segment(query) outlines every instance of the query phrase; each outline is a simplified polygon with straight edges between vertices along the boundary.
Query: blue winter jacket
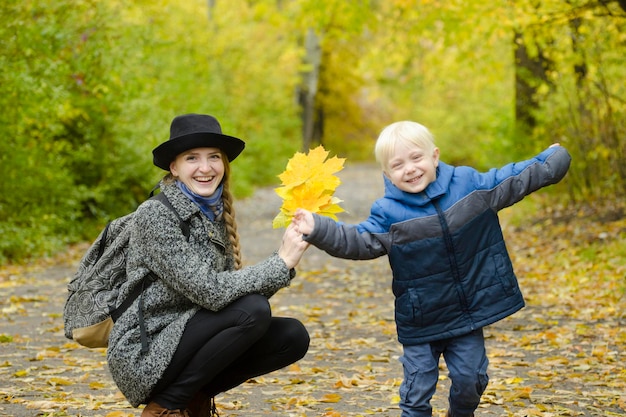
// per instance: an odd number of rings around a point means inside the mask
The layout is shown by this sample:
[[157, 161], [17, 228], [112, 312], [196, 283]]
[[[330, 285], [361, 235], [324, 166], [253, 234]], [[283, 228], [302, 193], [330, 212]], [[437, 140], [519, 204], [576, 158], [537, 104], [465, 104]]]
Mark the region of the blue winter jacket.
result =
[[315, 228], [306, 240], [335, 257], [365, 260], [388, 254], [393, 276], [392, 289], [395, 296], [395, 317], [399, 341], [406, 345], [419, 344], [462, 335], [502, 319], [521, 309], [525, 305], [503, 238], [497, 212], [519, 201], [525, 196], [543, 187], [560, 181], [568, 170], [571, 158], [563, 147], [557, 146], [548, 149], [531, 159], [481, 173], [470, 167], [454, 167], [440, 162], [437, 171], [437, 179], [422, 192], [416, 194], [402, 191], [385, 178], [385, 196], [373, 204], [369, 218], [358, 225], [346, 225], [315, 214]]

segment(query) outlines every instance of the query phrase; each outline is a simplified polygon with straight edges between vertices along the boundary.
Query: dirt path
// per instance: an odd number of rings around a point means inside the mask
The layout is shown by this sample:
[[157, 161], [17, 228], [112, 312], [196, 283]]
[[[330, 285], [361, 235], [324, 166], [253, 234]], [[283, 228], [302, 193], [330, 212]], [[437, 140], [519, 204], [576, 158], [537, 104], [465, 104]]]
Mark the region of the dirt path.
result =
[[[296, 317], [305, 323], [311, 335], [311, 347], [305, 358], [291, 367], [253, 380], [217, 398], [221, 416], [399, 416], [397, 391], [403, 373], [397, 359], [402, 349], [396, 341], [389, 273], [386, 259], [362, 262], [351, 262], [331, 258], [312, 247], [305, 256], [293, 285], [277, 294], [272, 300], [274, 314]], [[546, 311], [561, 307], [541, 298], [542, 288], [520, 279], [530, 305], [521, 312], [487, 329], [491, 383], [476, 416], [529, 416], [626, 415], [626, 398], [622, 391], [625, 375], [610, 371], [609, 363], [624, 363], [626, 355], [608, 341], [600, 340], [589, 330], [596, 326], [618, 330], [615, 337], [623, 337], [623, 315], [591, 323], [571, 317], [564, 311], [547, 316]], [[3, 269], [0, 278], [0, 416], [72, 416], [105, 417], [140, 416], [140, 411], [129, 407], [116, 389], [107, 373], [104, 352], [82, 348], [63, 337], [61, 313], [66, 294], [66, 285], [76, 267], [74, 262], [27, 271]], [[262, 259], [278, 247], [282, 230], [271, 230], [271, 222], [281, 203], [271, 188], [258, 190], [253, 197], [239, 202], [237, 206], [245, 263], [252, 263]], [[376, 166], [354, 165], [339, 173], [343, 183], [336, 193], [349, 213], [340, 217], [348, 223], [366, 218], [371, 202], [382, 192], [382, 179]], [[447, 405], [447, 373], [442, 360], [440, 386], [433, 400], [436, 416], [443, 416]], [[571, 337], [571, 343], [553, 343], [555, 338]]]

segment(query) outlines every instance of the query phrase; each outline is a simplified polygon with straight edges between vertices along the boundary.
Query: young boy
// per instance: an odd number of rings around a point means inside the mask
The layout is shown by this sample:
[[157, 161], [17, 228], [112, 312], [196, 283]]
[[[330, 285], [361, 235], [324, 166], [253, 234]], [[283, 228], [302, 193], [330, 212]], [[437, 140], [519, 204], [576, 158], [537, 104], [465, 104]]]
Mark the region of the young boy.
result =
[[482, 328], [506, 317], [521, 309], [524, 303], [503, 238], [497, 212], [540, 188], [560, 181], [569, 169], [570, 155], [556, 143], [532, 159], [481, 173], [469, 167], [454, 167], [439, 161], [439, 151], [428, 129], [416, 122], [402, 121], [390, 125], [382, 131], [376, 143], [375, 154], [384, 174], [385, 195], [373, 204], [369, 218], [358, 225], [348, 225], [299, 209], [292, 221], [308, 242], [336, 257], [361, 260], [388, 255], [393, 277], [392, 288], [395, 298], [395, 316], [398, 338], [403, 347], [402, 362], [405, 376], [400, 388], [402, 417], [432, 416], [431, 399], [436, 390], [439, 356], [444, 355], [451, 381], [448, 417], [472, 417], [488, 382], [486, 354]]

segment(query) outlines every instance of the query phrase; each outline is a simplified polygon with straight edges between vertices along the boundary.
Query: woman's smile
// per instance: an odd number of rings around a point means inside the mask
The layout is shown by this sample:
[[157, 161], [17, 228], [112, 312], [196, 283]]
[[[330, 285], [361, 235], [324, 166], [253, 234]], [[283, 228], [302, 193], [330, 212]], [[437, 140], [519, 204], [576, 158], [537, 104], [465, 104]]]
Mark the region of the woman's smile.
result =
[[194, 177], [194, 181], [195, 180], [203, 183], [210, 182], [216, 177], [212, 176], [208, 177], [209, 176], [205, 176], [201, 177]]

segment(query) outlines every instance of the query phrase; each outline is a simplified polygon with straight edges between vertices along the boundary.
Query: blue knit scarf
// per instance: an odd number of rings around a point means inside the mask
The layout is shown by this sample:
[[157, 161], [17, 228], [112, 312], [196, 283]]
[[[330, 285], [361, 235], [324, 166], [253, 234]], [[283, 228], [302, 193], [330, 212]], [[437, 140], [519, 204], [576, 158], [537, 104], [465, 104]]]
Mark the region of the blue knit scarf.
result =
[[183, 194], [187, 196], [192, 201], [199, 206], [200, 210], [212, 221], [221, 220], [223, 212], [223, 202], [222, 198], [223, 188], [223, 183], [218, 187], [213, 195], [209, 197], [203, 197], [193, 192], [183, 183], [177, 179], [176, 184]]

